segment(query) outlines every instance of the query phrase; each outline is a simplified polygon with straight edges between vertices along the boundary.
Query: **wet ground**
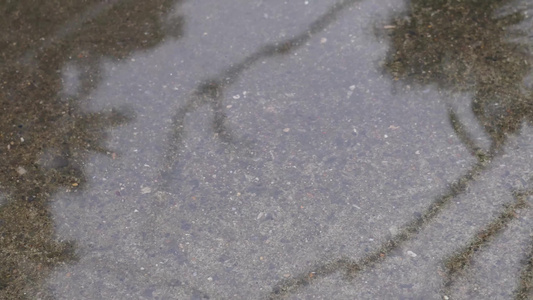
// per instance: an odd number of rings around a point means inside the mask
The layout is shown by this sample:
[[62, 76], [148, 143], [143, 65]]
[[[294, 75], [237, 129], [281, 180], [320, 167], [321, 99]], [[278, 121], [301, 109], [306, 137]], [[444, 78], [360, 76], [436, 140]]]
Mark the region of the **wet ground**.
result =
[[206, 1], [167, 0], [51, 1], [37, 6], [33, 0], [0, 2], [0, 299], [533, 299], [533, 172], [533, 79], [532, 75], [533, 5], [525, 0], [345, 1]]

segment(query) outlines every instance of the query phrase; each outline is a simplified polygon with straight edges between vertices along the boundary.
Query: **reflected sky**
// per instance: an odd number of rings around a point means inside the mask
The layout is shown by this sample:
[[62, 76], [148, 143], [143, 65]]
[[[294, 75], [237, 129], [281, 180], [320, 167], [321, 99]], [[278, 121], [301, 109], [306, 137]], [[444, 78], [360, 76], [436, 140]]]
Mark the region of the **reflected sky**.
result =
[[[55, 24], [45, 31], [51, 42], [21, 44], [10, 60], [18, 62], [6, 67], [2, 98], [10, 116], [2, 127], [11, 129], [1, 136], [7, 146], [5, 169], [10, 172], [1, 179], [8, 202], [1, 207], [2, 235], [20, 235], [21, 222], [9, 217], [41, 212], [42, 217], [29, 223], [47, 226], [43, 239], [60, 249], [41, 276], [38, 261], [29, 266], [16, 265], [26, 254], [20, 250], [9, 251], [14, 266], [3, 271], [9, 279], [0, 282], [2, 293], [45, 295], [59, 299], [93, 298], [98, 299], [250, 299], [316, 296], [320, 298], [386, 298], [391, 295], [417, 296], [427, 298], [461, 294], [475, 285], [465, 283], [448, 262], [462, 263], [461, 256], [478, 261], [478, 269], [460, 267], [491, 295], [490, 278], [482, 275], [491, 266], [463, 248], [485, 247], [489, 257], [498, 257], [501, 246], [515, 245], [516, 258], [527, 257], [531, 241], [527, 234], [529, 212], [524, 203], [529, 189], [531, 130], [525, 123], [531, 114], [527, 81], [529, 70], [528, 46], [518, 41], [528, 21], [522, 10], [510, 11], [504, 2], [413, 1], [409, 3], [360, 1], [302, 1], [298, 3], [251, 1], [237, 5], [229, 1], [166, 2], [146, 4], [135, 1], [114, 1], [70, 9], [87, 17], [87, 22], [70, 23], [68, 6]], [[502, 264], [510, 283], [503, 288], [502, 297], [510, 297], [524, 281], [522, 260]], [[20, 269], [40, 283], [35, 289], [17, 282]], [[28, 247], [26, 241], [2, 244], [2, 249]], [[39, 98], [48, 106], [43, 114], [30, 99]], [[29, 93], [18, 76], [31, 77]], [[497, 240], [508, 227], [509, 240]], [[487, 232], [481, 241], [474, 238], [478, 232]], [[37, 244], [30, 249], [48, 249]], [[42, 92], [40, 85], [53, 87]]]

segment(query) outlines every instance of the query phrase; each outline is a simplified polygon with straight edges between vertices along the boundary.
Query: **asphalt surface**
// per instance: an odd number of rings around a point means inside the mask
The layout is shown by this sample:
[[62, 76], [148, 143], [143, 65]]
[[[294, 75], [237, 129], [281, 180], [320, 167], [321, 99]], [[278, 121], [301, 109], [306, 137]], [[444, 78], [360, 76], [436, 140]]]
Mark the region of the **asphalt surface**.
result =
[[531, 207], [533, 156], [533, 103], [531, 66], [532, 5], [525, 1], [365, 1], [226, 1], [113, 1], [58, 1], [36, 6], [31, 0], [1, 3], [0, 92], [2, 115], [0, 122], [0, 261], [0, 299], [533, 299], [533, 211]]

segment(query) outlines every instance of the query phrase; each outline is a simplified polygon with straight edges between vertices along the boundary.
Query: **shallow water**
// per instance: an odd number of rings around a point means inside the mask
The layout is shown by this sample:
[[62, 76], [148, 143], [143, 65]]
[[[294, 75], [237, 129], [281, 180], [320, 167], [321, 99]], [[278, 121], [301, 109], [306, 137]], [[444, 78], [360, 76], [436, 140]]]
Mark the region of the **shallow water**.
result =
[[237, 4], [230, 1], [117, 1], [49, 4], [37, 6], [27, 1], [1, 3], [2, 25], [0, 98], [2, 102], [0, 167], [0, 259], [0, 299], [495, 299], [526, 299], [531, 296], [531, 178], [533, 147], [530, 66], [531, 5], [524, 1], [385, 1], [378, 4], [368, 1], [251, 1]]

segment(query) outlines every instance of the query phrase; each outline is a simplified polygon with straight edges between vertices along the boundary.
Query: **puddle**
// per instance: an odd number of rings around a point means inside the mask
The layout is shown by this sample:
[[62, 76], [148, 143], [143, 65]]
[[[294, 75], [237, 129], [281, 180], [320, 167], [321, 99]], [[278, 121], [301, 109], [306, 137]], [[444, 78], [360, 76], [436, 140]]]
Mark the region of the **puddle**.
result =
[[0, 208], [0, 254], [6, 263], [0, 270], [0, 299], [75, 299], [79, 298], [146, 299], [331, 299], [378, 298], [423, 299], [464, 298], [525, 299], [531, 296], [530, 186], [532, 145], [530, 97], [529, 3], [504, 1], [411, 1], [407, 3], [346, 0], [296, 3], [252, 1], [237, 6], [229, 1], [206, 2], [170, 1], [96, 1], [78, 5], [42, 6], [46, 17], [25, 1], [0, 6], [5, 15], [10, 15], [1, 54], [7, 63], [1, 69], [1, 98], [3, 105], [0, 185], [3, 199]]

